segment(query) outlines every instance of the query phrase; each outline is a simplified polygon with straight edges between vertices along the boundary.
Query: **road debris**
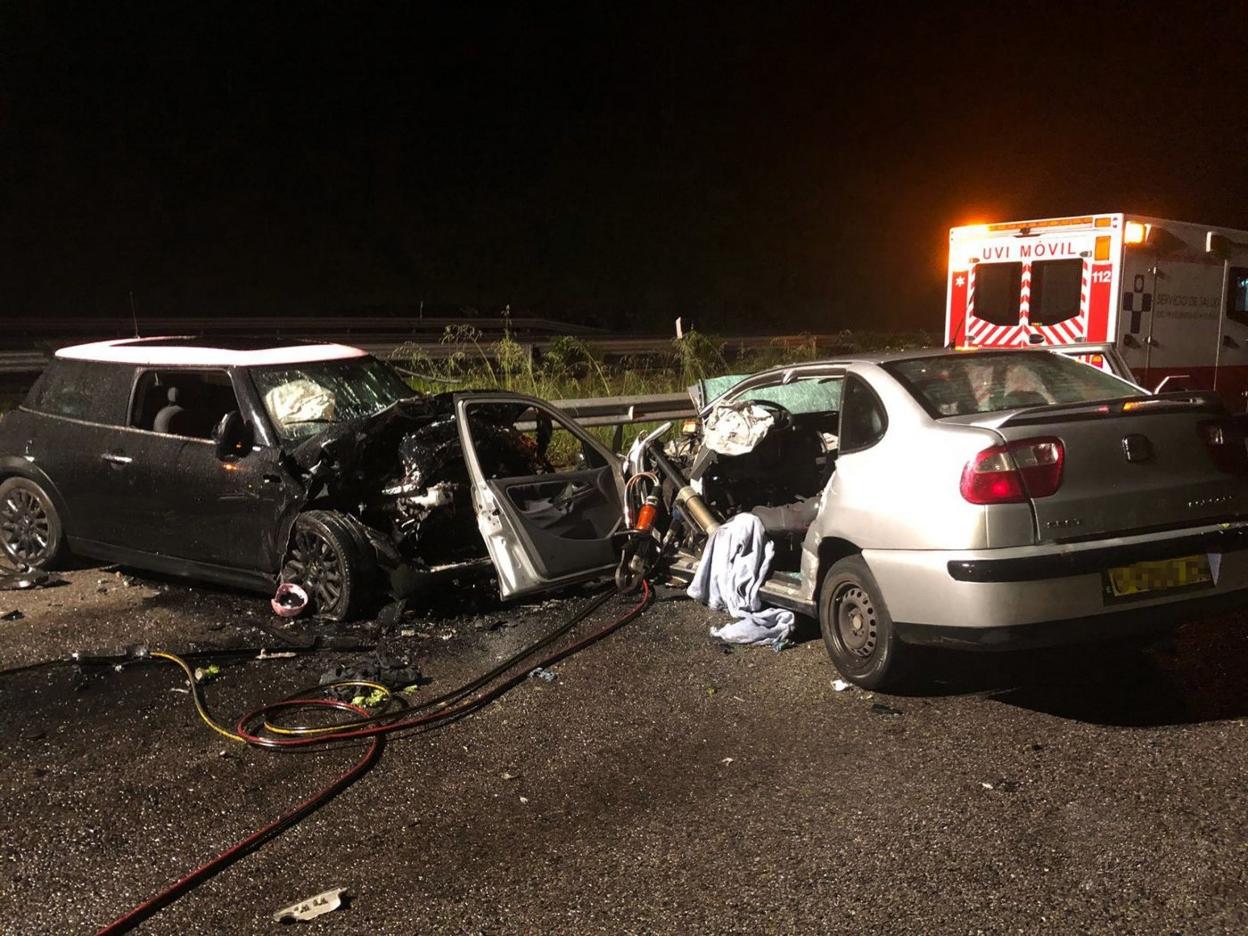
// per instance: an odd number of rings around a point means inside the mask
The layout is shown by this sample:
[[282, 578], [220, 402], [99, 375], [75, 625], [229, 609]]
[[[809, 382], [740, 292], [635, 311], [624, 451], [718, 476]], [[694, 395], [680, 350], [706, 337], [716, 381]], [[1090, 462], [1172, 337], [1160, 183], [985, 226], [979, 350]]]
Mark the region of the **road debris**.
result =
[[537, 667], [529, 672], [528, 676], [532, 679], [539, 679], [549, 684], [555, 682], [557, 675], [553, 670]]
[[0, 620], [7, 621], [18, 621], [22, 620], [26, 617], [23, 612], [17, 609], [0, 614]]
[[255, 659], [260, 660], [295, 658], [298, 654], [294, 651], [270, 651], [265, 648], [261, 648], [260, 652]]
[[211, 663], [208, 667], [196, 668], [194, 672], [195, 679], [197, 683], [204, 684], [211, 682], [220, 677], [221, 673], [220, 666]]
[[899, 716], [903, 714], [902, 711], [880, 702], [874, 702], [871, 706], [871, 711], [876, 714], [886, 716]]
[[19, 565], [16, 569], [0, 569], [0, 590], [22, 590], [39, 587], [48, 587], [59, 584], [63, 584], [62, 580], [52, 578], [47, 572], [23, 565]]
[[286, 618], [292, 618], [297, 616], [305, 610], [309, 601], [308, 593], [299, 585], [291, 582], [283, 582], [278, 587], [271, 602], [271, 607], [276, 615]]
[[273, 921], [281, 923], [288, 922], [307, 921], [338, 909], [343, 906], [347, 892], [347, 888], [336, 888], [323, 892], [273, 913]]
[[1014, 780], [1005, 778], [1001, 778], [992, 783], [986, 782], [981, 782], [981, 787], [988, 791], [994, 791], [1009, 793], [1017, 792], [1021, 786], [1021, 782]]
[[[428, 682], [428, 678], [423, 676], [419, 668], [409, 656], [380, 653], [373, 653], [357, 663], [335, 665], [324, 671], [318, 681], [321, 686], [344, 681], [361, 681], [379, 684], [393, 689], [401, 688], [405, 691]], [[349, 698], [355, 695], [355, 687], [345, 687], [344, 692], [350, 693]]]
[[851, 688], [853, 684], [845, 680], [839, 678], [832, 681], [831, 685], [834, 691], [839, 692], [845, 691]]

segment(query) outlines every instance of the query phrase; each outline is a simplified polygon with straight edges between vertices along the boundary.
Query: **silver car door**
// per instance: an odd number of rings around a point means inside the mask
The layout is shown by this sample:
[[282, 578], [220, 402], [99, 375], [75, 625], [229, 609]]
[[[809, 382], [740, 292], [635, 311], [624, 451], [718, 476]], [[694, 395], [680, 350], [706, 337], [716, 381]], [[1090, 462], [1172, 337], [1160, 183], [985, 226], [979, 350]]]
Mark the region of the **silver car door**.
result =
[[623, 528], [623, 482], [618, 458], [603, 444], [551, 405], [519, 394], [457, 394], [455, 411], [479, 529], [497, 573], [502, 597], [523, 596], [611, 572], [618, 559], [618, 535]]

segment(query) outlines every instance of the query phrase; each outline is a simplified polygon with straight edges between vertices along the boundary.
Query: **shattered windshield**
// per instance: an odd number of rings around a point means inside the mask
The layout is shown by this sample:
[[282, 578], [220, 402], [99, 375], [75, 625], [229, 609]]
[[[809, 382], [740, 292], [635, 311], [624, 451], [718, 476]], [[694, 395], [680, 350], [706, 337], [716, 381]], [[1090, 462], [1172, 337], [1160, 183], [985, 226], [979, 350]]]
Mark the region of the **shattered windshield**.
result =
[[342, 360], [312, 362], [286, 366], [253, 368], [251, 372], [257, 390], [277, 432], [284, 441], [306, 438], [332, 424], [357, 420], [371, 416], [414, 393], [389, 367], [372, 357], [358, 357]]
[[926, 357], [887, 363], [883, 366], [902, 382], [912, 394], [934, 417], [980, 414], [1035, 406], [1103, 401], [1138, 396], [1141, 391], [1136, 387], [1095, 367], [1053, 353], [1008, 351], [996, 353], [978, 352]]
[[[756, 387], [732, 398], [733, 402], [748, 401], [763, 401], [777, 403], [795, 415], [835, 412], [839, 411], [842, 392], [843, 378], [839, 376], [816, 375], [812, 377], [799, 378], [788, 383], [780, 383]], [[715, 399], [729, 389], [747, 378], [743, 376], [733, 375], [702, 380], [701, 389], [703, 404]]]

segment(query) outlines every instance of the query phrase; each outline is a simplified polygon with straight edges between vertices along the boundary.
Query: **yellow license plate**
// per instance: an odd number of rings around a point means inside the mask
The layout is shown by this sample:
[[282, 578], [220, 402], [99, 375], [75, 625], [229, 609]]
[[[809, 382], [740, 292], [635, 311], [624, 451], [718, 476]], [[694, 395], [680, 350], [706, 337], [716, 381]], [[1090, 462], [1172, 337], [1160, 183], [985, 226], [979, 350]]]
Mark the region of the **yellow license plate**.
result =
[[1210, 585], [1214, 582], [1207, 554], [1165, 560], [1141, 562], [1109, 569], [1106, 573], [1110, 592], [1116, 598], [1142, 597], [1147, 594]]

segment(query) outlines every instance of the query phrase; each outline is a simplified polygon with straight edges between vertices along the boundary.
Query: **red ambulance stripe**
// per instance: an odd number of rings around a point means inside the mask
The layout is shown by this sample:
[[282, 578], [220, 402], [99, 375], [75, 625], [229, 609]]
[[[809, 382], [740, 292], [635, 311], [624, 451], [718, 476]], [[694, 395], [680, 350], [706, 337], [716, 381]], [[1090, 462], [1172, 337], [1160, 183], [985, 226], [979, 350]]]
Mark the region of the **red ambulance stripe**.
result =
[[1086, 340], [1092, 342], [1105, 342], [1109, 340], [1108, 330], [1111, 296], [1110, 292], [1113, 267], [1111, 263], [1094, 263], [1092, 268], [1087, 317]]
[[970, 332], [970, 327], [967, 312], [968, 271], [954, 271], [951, 275], [948, 332], [946, 339], [946, 343], [959, 344], [964, 343]]

